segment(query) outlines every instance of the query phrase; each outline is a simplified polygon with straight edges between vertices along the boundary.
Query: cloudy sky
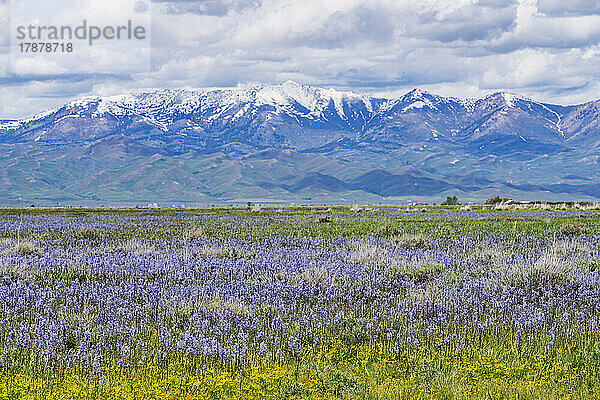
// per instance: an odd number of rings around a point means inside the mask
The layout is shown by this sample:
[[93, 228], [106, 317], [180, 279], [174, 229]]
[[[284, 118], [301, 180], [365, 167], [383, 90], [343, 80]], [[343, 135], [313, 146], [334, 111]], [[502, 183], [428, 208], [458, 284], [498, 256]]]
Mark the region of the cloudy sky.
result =
[[[144, 88], [199, 87], [227, 87], [280, 83], [291, 79], [300, 83], [386, 96], [398, 96], [415, 87], [424, 88], [446, 96], [475, 97], [499, 90], [507, 90], [549, 102], [572, 104], [600, 98], [600, 3], [596, 0], [238, 0], [135, 0], [135, 12], [151, 16], [151, 62], [148, 68], [110, 73], [40, 66], [35, 71], [13, 69], [10, 60], [10, 31], [11, 9], [9, 0], [0, 0], [0, 118], [24, 117], [62, 104], [81, 95], [113, 95]], [[114, 65], [126, 58], [126, 53], [108, 53], [103, 61]], [[102, 3], [110, 0], [54, 0], [70, 10], [69, 3]], [[49, 0], [27, 0], [30, 4], [45, 3]]]

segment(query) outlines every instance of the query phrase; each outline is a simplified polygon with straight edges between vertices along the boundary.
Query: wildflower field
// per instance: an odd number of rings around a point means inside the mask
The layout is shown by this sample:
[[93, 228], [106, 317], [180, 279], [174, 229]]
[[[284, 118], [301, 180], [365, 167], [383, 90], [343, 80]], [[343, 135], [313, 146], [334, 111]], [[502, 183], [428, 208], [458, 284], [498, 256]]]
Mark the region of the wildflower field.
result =
[[18, 209], [0, 211], [0, 398], [6, 399], [448, 399], [509, 398], [527, 399], [600, 398], [600, 208], [566, 207], [475, 207], [362, 207], [258, 209], [225, 208], [136, 210]]

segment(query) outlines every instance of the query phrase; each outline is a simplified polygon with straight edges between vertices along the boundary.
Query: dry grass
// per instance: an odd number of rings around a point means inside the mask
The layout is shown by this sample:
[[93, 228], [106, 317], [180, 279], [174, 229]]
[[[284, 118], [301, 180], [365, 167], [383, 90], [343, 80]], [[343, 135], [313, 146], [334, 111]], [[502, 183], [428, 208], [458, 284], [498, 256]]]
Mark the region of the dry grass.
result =
[[444, 287], [437, 282], [433, 281], [428, 281], [423, 285], [412, 288], [406, 292], [406, 298], [410, 299], [410, 300], [422, 303], [427, 302], [432, 302], [440, 298], [444, 292]]
[[319, 285], [327, 283], [329, 280], [329, 273], [326, 268], [320, 267], [314, 267], [303, 271], [300, 276], [303, 281], [308, 284], [315, 285]]
[[222, 313], [225, 310], [230, 310], [234, 315], [245, 316], [250, 314], [250, 306], [238, 298], [230, 298], [224, 299], [217, 295], [215, 296], [207, 297], [198, 302], [190, 301], [184, 301], [179, 303], [175, 308], [176, 314], [186, 319], [191, 318], [196, 313], [201, 310], [208, 312]]
[[503, 281], [511, 285], [533, 285], [546, 288], [551, 287], [569, 282], [579, 282], [582, 278], [582, 273], [585, 268], [593, 268], [585, 264], [580, 265], [568, 257], [577, 252], [586, 252], [591, 250], [586, 245], [577, 243], [573, 240], [563, 240], [561, 241], [556, 241], [545, 250], [540, 253], [538, 257], [531, 262], [525, 262], [508, 265], [505, 263], [496, 263], [492, 265], [492, 270], [500, 274]]
[[525, 210], [529, 209], [546, 211], [555, 210], [565, 211], [568, 210], [579, 210], [583, 211], [600, 210], [600, 203], [585, 204], [579, 203], [560, 203], [556, 204], [540, 203], [531, 204], [527, 203], [520, 204], [516, 203], [500, 203], [493, 205], [484, 205], [484, 207], [489, 207], [495, 210]]
[[572, 254], [591, 253], [592, 250], [589, 244], [580, 241], [575, 238], [567, 238], [562, 240], [555, 240], [549, 248], [548, 251], [550, 254], [554, 254], [566, 256]]
[[389, 259], [388, 254], [388, 250], [382, 246], [361, 242], [356, 242], [351, 245], [352, 250], [347, 260], [352, 263], [365, 264], [374, 264], [379, 265], [388, 262]]
[[488, 246], [480, 245], [474, 248], [471, 254], [471, 256], [474, 262], [480, 264], [493, 265], [497, 265], [506, 263], [507, 259], [510, 255], [509, 250], [505, 247], [497, 244], [493, 246]]
[[507, 203], [500, 203], [496, 204], [492, 207], [496, 210], [505, 210], [518, 209], [519, 207], [519, 205], [515, 205]]
[[19, 254], [23, 256], [34, 255], [38, 255], [38, 256], [42, 255], [42, 251], [36, 245], [36, 244], [30, 241], [17, 241], [12, 249], [12, 252]]
[[184, 235], [186, 238], [193, 239], [199, 239], [205, 237], [206, 235], [203, 229], [201, 228], [192, 228], [188, 230], [187, 230]]
[[580, 205], [580, 209], [584, 211], [595, 210], [600, 210], [600, 203], [592, 203], [594, 204], [584, 205]]
[[124, 243], [118, 248], [129, 253], [132, 253], [138, 256], [151, 254], [155, 252], [156, 248], [150, 243], [143, 241], [139, 239], [130, 239]]
[[241, 258], [241, 254], [239, 253], [237, 249], [216, 245], [206, 246], [195, 252], [195, 255], [204, 258]]

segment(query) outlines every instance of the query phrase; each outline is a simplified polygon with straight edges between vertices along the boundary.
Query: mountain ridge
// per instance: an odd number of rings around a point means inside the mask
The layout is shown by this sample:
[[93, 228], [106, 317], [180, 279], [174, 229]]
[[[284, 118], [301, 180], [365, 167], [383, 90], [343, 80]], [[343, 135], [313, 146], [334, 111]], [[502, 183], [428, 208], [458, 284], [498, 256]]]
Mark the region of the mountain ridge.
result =
[[[413, 89], [399, 97], [379, 97], [362, 94], [352, 91], [339, 91], [332, 88], [326, 89], [315, 86], [303, 86], [291, 80], [279, 85], [261, 85], [248, 88], [206, 89], [198, 88], [154, 89], [143, 89], [124, 94], [108, 96], [100, 96], [96, 95], [86, 96], [67, 102], [65, 105], [38, 113], [26, 118], [10, 119], [0, 119], [0, 129], [16, 129], [19, 125], [42, 119], [65, 108], [74, 108], [78, 106], [88, 106], [92, 103], [102, 103], [103, 107], [98, 110], [99, 113], [106, 112], [121, 115], [126, 115], [127, 111], [135, 112], [135, 105], [145, 104], [143, 111], [152, 110], [152, 106], [157, 107], [163, 107], [170, 104], [191, 107], [198, 107], [203, 99], [209, 98], [216, 94], [225, 94], [221, 98], [228, 105], [238, 102], [258, 101], [259, 104], [285, 106], [290, 104], [287, 100], [292, 99], [310, 111], [307, 115], [323, 109], [318, 107], [328, 105], [322, 101], [319, 104], [317, 94], [323, 100], [333, 101], [340, 116], [345, 116], [340, 103], [344, 98], [351, 98], [361, 100], [370, 111], [375, 114], [388, 110], [398, 103], [404, 103], [412, 99], [417, 103], [427, 97], [446, 102], [454, 102], [471, 108], [475, 103], [494, 97], [502, 96], [509, 107], [513, 106], [514, 99], [535, 103], [565, 108], [582, 106], [593, 102], [565, 106], [556, 104], [539, 102], [533, 99], [507, 91], [497, 91], [481, 97], [467, 98], [462, 98], [450, 96], [441, 96], [432, 92], [418, 88]], [[369, 101], [379, 102], [380, 109], [375, 111]], [[178, 108], [178, 112], [185, 112], [185, 108]], [[417, 104], [414, 108], [421, 108]]]
[[[496, 92], [473, 100], [442, 96], [420, 89], [414, 89], [397, 98], [388, 99], [352, 92], [308, 86], [289, 81], [279, 85], [226, 89], [159, 89], [108, 97], [90, 96], [71, 101], [62, 106], [24, 119], [0, 121], [0, 179], [4, 175], [5, 185], [0, 184], [0, 198], [17, 199], [27, 193], [27, 198], [53, 201], [87, 199], [110, 202], [134, 200], [134, 192], [126, 192], [138, 183], [130, 181], [121, 182], [121, 176], [137, 176], [146, 183], [143, 201], [154, 201], [168, 198], [174, 201], [256, 199], [290, 201], [312, 200], [333, 202], [337, 199], [379, 201], [399, 201], [416, 196], [432, 200], [453, 192], [478, 201], [491, 194], [505, 194], [520, 198], [572, 199], [578, 197], [586, 200], [599, 198], [600, 122], [600, 101], [566, 106], [540, 102], [509, 92]], [[68, 185], [58, 172], [52, 172], [56, 162], [45, 157], [44, 151], [57, 154], [66, 169], [90, 168], [88, 172], [76, 173], [71, 180], [83, 174], [88, 185]], [[15, 181], [27, 185], [27, 180], [50, 182], [47, 190], [15, 187]], [[222, 160], [211, 173], [187, 170], [214, 159]], [[186, 176], [192, 184], [166, 182], [164, 176]], [[251, 156], [271, 150], [278, 157], [268, 162]], [[18, 165], [25, 169], [33, 162], [37, 166], [26, 175], [10, 169]], [[91, 183], [101, 178], [104, 186]]]

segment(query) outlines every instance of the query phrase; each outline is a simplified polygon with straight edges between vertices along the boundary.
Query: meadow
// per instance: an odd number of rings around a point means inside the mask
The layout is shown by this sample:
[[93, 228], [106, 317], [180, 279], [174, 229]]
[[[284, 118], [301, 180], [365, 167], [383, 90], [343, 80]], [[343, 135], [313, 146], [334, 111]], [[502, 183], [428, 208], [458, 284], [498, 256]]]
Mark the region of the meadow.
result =
[[156, 210], [0, 209], [0, 398], [7, 399], [488, 399], [512, 398], [527, 399], [600, 398], [600, 208], [593, 206], [504, 206], [342, 207], [160, 209]]

